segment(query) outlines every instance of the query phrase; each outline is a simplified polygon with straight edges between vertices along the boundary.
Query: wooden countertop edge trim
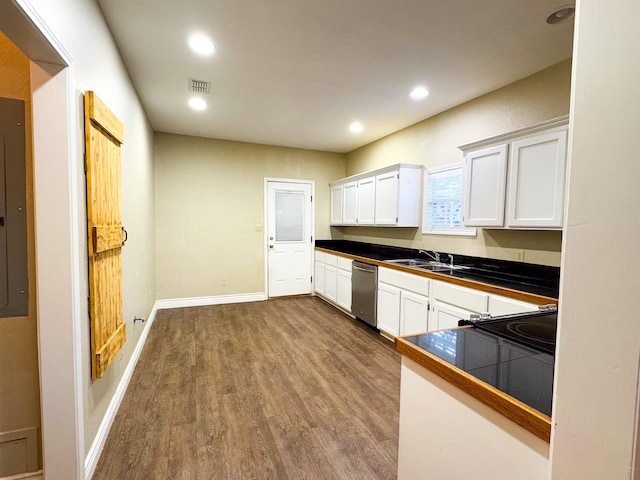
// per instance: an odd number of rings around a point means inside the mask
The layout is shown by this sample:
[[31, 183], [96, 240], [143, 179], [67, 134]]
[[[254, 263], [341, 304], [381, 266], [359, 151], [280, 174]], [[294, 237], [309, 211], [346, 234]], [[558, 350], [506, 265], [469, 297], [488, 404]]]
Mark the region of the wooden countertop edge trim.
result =
[[457, 285], [503, 296], [522, 301], [541, 305], [552, 304], [558, 304], [558, 299], [529, 293], [497, 286], [475, 281], [453, 277], [406, 266], [392, 264], [366, 257], [357, 256], [319, 247], [315, 247], [316, 250], [349, 259], [361, 261], [379, 266], [433, 279]]
[[399, 336], [396, 340], [396, 347], [397, 351], [450, 383], [506, 417], [546, 442], [550, 442], [551, 426], [551, 418], [465, 372], [430, 354]]

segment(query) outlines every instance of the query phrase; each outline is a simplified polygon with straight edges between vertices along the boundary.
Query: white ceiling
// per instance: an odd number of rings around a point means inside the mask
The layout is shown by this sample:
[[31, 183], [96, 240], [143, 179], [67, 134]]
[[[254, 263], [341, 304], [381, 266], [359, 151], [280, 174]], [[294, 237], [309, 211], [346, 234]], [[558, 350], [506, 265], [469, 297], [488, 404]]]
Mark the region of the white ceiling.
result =
[[[573, 22], [551, 26], [544, 21], [564, 0], [305, 0], [98, 0], [120, 49], [155, 131], [339, 152], [347, 152], [568, 58], [572, 50]], [[189, 77], [212, 82], [211, 94], [205, 95], [209, 109], [196, 113], [187, 106]], [[192, 53], [187, 44], [189, 34], [199, 31], [210, 35], [216, 46], [215, 54], [205, 58]], [[407, 96], [414, 85], [425, 84], [431, 95], [417, 103]], [[359, 119], [366, 129], [358, 135], [350, 134], [348, 124]]]

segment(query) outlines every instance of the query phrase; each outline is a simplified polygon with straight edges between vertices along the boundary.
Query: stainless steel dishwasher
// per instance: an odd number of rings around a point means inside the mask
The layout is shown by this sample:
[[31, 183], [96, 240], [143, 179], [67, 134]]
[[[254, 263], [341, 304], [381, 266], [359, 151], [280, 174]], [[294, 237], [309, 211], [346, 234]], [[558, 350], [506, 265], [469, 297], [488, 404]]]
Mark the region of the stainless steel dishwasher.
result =
[[357, 261], [353, 261], [352, 268], [352, 313], [359, 319], [374, 327], [377, 327], [377, 317], [376, 313], [377, 305], [377, 266]]

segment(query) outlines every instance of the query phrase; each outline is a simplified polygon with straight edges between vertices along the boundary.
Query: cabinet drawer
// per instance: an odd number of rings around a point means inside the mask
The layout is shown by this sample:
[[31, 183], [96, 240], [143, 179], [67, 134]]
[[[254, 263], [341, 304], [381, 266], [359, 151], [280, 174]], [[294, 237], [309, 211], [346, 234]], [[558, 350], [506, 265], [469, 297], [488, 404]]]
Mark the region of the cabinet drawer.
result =
[[404, 290], [410, 291], [428, 296], [429, 294], [429, 287], [430, 279], [423, 277], [381, 267], [378, 270], [378, 281], [395, 286]]
[[331, 265], [329, 266], [337, 267], [338, 263], [338, 256], [326, 253], [325, 252], [325, 257], [324, 261], [326, 265]]
[[488, 311], [493, 316], [504, 315], [538, 310], [538, 306], [534, 304], [528, 303], [505, 297], [493, 295], [489, 295], [489, 306]]
[[353, 260], [342, 257], [337, 257], [337, 266], [339, 269], [351, 271], [352, 269], [352, 261]]
[[315, 261], [318, 262], [325, 263], [325, 259], [326, 255], [324, 252], [319, 251], [315, 251]]
[[433, 282], [432, 289], [432, 298], [446, 303], [479, 313], [486, 312], [488, 305], [488, 294], [483, 293], [470, 289], [441, 282]]

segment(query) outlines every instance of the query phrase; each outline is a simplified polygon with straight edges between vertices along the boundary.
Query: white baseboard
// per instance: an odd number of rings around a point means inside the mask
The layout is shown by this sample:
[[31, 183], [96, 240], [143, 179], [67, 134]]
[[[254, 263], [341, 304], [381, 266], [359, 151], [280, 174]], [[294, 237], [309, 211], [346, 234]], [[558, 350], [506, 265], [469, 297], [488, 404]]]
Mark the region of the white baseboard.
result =
[[43, 470], [39, 470], [34, 472], [29, 472], [21, 474], [17, 474], [12, 476], [6, 477], [0, 477], [0, 480], [28, 480], [26, 479], [34, 480], [43, 480]]
[[145, 327], [140, 337], [123, 375], [119, 383], [115, 393], [110, 402], [91, 447], [85, 459], [85, 479], [90, 480], [92, 477], [105, 444], [111, 427], [131, 379], [134, 370], [142, 351], [158, 309], [158, 302], [156, 302], [146, 322]]
[[182, 298], [159, 300], [156, 302], [157, 310], [164, 309], [201, 306], [225, 304], [263, 301], [267, 300], [267, 295], [263, 292], [260, 293], [236, 294], [215, 296]]

